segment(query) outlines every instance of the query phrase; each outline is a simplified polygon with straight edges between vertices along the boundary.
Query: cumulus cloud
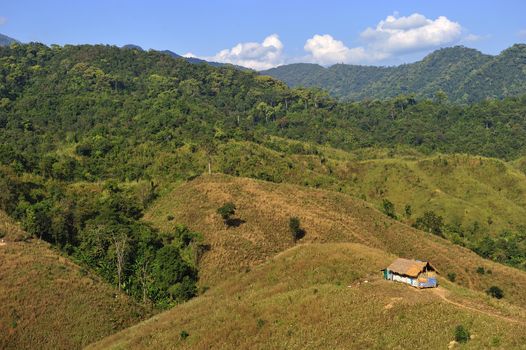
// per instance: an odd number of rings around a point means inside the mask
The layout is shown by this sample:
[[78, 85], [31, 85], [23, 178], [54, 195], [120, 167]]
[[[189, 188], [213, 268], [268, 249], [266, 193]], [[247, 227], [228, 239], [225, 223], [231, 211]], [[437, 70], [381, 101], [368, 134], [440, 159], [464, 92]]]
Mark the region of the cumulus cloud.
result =
[[[464, 41], [466, 42], [480, 40], [479, 36], [467, 33], [460, 24], [441, 15], [435, 19], [430, 19], [419, 13], [414, 13], [408, 16], [401, 16], [395, 13], [378, 22], [375, 27], [368, 27], [359, 34], [361, 45], [349, 47], [342, 41], [328, 34], [317, 34], [306, 40], [304, 47], [306, 55], [302, 57], [287, 58], [284, 54], [284, 46], [277, 34], [268, 35], [262, 42], [250, 42], [240, 43], [231, 48], [222, 50], [213, 56], [198, 57], [207, 60], [235, 64], [258, 70], [263, 70], [287, 63], [304, 61], [326, 65], [331, 65], [336, 63], [369, 64], [391, 62], [394, 57], [429, 50]], [[185, 57], [197, 57], [189, 52]]]
[[428, 19], [420, 14], [416, 13], [406, 17], [401, 17], [389, 16], [384, 20], [380, 21], [375, 28], [368, 28], [361, 33], [361, 37], [368, 45], [370, 49], [384, 52], [390, 54], [405, 52], [413, 52], [438, 47], [442, 45], [450, 44], [460, 39], [462, 32], [462, 28], [460, 24], [450, 20], [444, 16], [440, 16], [434, 20]]
[[307, 40], [304, 46], [304, 50], [308, 53], [307, 60], [325, 65], [329, 65], [337, 63], [355, 63], [363, 61], [367, 59], [367, 55], [365, 51], [362, 47], [350, 48], [346, 47], [342, 41], [334, 39], [331, 35], [326, 34], [324, 35], [315, 35], [311, 38]]
[[261, 43], [253, 42], [240, 43], [229, 49], [222, 50], [213, 56], [207, 57], [200, 57], [207, 60], [234, 64], [258, 70], [268, 69], [284, 63], [283, 50], [283, 45], [277, 34], [273, 34], [266, 37]]
[[[460, 24], [442, 16], [433, 20], [417, 13], [407, 16], [391, 15], [382, 20], [373, 28], [369, 27], [359, 35], [364, 45], [349, 48], [342, 41], [338, 40], [327, 34], [323, 35], [315, 35], [306, 41], [304, 48], [308, 55], [307, 60], [325, 65], [337, 63], [372, 63], [384, 60], [398, 54], [406, 54], [439, 47], [456, 42], [461, 38], [463, 30]], [[468, 35], [468, 40], [476, 37]]]

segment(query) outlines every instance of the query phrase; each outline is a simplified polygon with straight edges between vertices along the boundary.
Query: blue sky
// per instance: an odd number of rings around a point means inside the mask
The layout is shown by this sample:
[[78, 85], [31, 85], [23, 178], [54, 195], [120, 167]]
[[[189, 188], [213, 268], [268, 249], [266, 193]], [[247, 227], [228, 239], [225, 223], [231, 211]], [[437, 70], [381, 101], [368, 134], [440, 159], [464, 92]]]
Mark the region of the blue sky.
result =
[[168, 49], [181, 54], [193, 55], [207, 59], [234, 63], [260, 69], [293, 62], [311, 62], [326, 65], [338, 63], [389, 65], [415, 61], [436, 48], [460, 44], [478, 49], [486, 53], [495, 54], [515, 43], [526, 41], [526, 0], [477, 1], [421, 0], [346, 1], [334, 0], [314, 1], [304, 0], [160, 1], [119, 1], [115, 0], [67, 1], [51, 1], [0, 0], [0, 32], [24, 42], [37, 41], [47, 44], [64, 44], [99, 43], [121, 45], [132, 43], [147, 48]]

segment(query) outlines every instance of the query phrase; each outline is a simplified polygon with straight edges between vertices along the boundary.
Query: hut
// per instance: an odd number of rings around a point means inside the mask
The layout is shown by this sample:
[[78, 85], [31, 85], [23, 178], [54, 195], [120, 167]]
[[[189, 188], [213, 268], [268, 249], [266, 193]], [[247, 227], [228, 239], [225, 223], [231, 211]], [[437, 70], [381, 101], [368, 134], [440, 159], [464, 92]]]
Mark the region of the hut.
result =
[[436, 275], [438, 272], [429, 262], [399, 258], [386, 268], [382, 270], [384, 274], [384, 279], [405, 283], [418, 288], [432, 288], [438, 286]]

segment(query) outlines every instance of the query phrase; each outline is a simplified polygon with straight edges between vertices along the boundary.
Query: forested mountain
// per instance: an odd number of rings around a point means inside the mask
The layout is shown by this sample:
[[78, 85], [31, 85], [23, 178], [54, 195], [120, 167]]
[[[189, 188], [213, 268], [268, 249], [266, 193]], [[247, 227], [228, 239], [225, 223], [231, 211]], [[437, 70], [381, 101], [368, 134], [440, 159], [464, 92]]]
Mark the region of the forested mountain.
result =
[[486, 55], [476, 50], [460, 46], [437, 50], [418, 62], [392, 67], [381, 67], [338, 64], [325, 68], [315, 64], [295, 64], [280, 66], [260, 73], [264, 75], [269, 75], [282, 80], [290, 86], [318, 87], [328, 90], [333, 97], [351, 100], [378, 99], [394, 97], [400, 94], [414, 94], [416, 98], [433, 98], [442, 92], [453, 102], [469, 103], [487, 98], [500, 98], [519, 95], [526, 93], [526, 44], [517, 44], [495, 56]]
[[7, 46], [13, 43], [18, 41], [14, 39], [2, 34], [0, 34], [0, 46]]

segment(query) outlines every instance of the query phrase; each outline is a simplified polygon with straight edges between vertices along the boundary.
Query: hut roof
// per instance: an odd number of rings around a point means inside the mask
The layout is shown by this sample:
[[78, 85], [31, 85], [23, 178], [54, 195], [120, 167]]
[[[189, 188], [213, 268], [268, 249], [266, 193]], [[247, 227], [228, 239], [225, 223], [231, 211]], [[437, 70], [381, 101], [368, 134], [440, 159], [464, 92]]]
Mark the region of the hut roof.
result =
[[401, 275], [405, 275], [411, 277], [416, 277], [423, 271], [426, 266], [429, 266], [432, 270], [437, 271], [429, 262], [399, 258], [392, 263], [392, 264], [387, 267], [387, 269], [393, 272]]

